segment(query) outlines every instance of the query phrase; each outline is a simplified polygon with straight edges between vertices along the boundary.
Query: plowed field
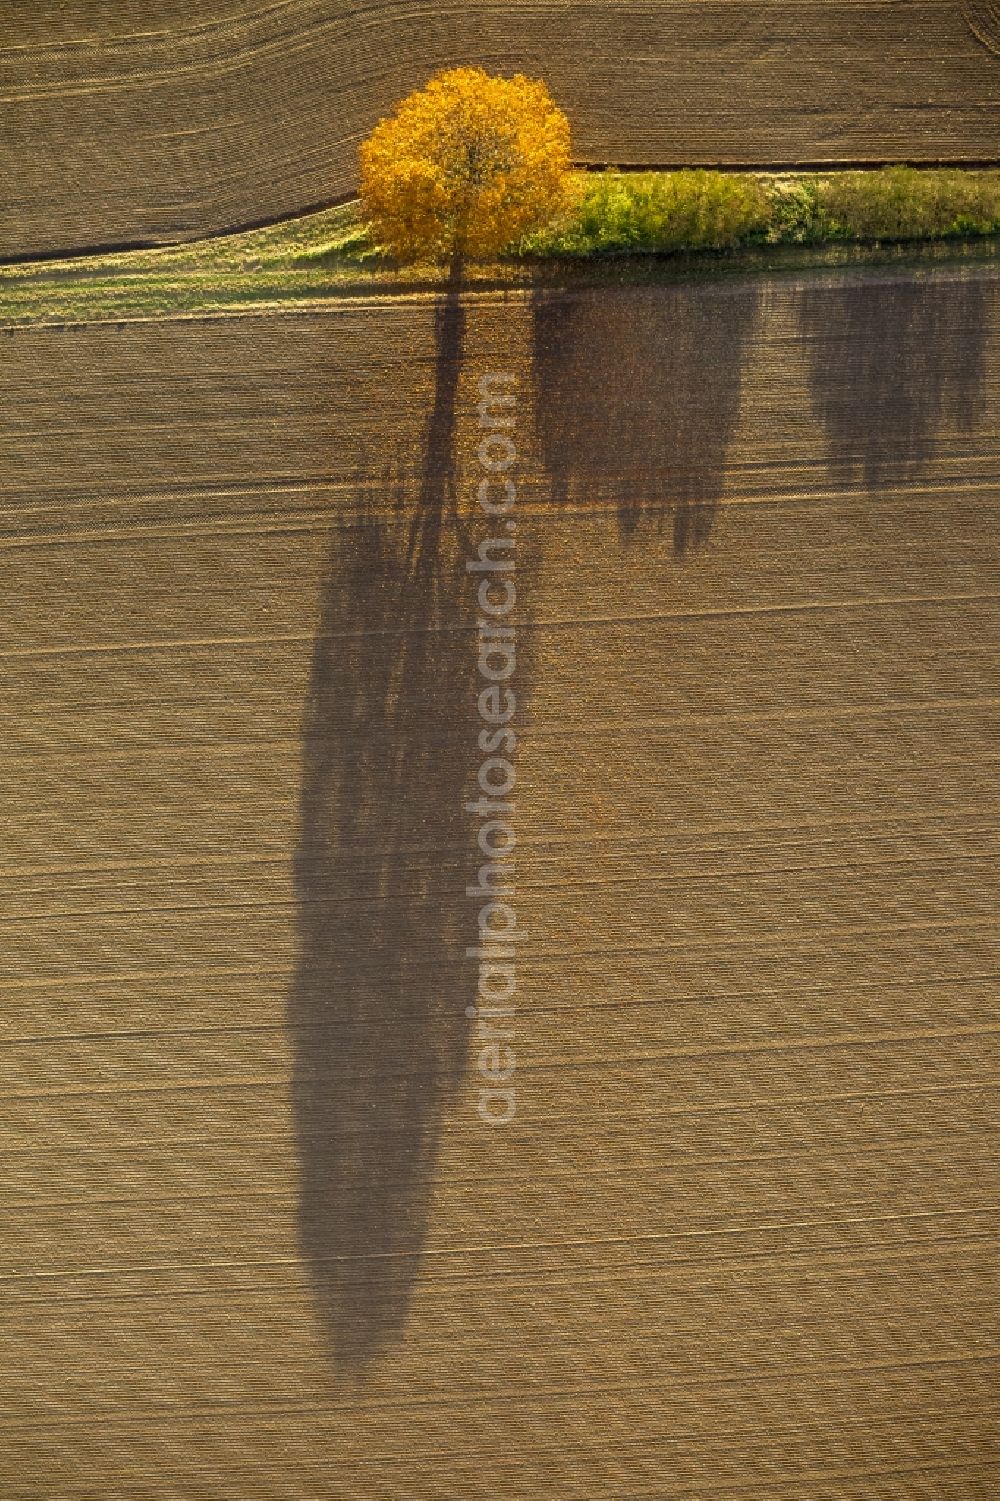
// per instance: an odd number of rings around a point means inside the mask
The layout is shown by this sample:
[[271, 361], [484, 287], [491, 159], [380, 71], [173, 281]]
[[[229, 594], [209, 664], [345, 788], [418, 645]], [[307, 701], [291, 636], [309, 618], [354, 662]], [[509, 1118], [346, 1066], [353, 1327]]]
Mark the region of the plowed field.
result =
[[[687, 1501], [697, 1498], [984, 1501], [993, 1493], [986, 1421], [994, 1382], [995, 1136], [999, 311], [996, 272], [971, 266], [433, 298], [402, 295], [293, 312], [21, 329], [4, 337], [1, 855], [4, 1169], [2, 1495], [5, 1501], [338, 1500]], [[473, 557], [479, 376], [509, 369], [517, 383], [518, 911], [517, 1118], [500, 1129], [477, 1114], [473, 990], [475, 823], [463, 809], [479, 768]], [[121, 185], [114, 233], [237, 216], [252, 178], [287, 203], [316, 194], [323, 153], [292, 155], [277, 104], [237, 160], [247, 83], [284, 66], [300, 94], [371, 66], [345, 49], [340, 20], [295, 3], [261, 13], [235, 64], [231, 33], [208, 7], [185, 43], [219, 130], [192, 137], [184, 197], [165, 212], [164, 176], [91, 160], [75, 206], [40, 211], [28, 239], [93, 232], [102, 172]], [[196, 84], [179, 77], [177, 42], [133, 37], [74, 51], [82, 77], [111, 79], [76, 99], [75, 150], [88, 151], [90, 110], [132, 133], [118, 72], [151, 57], [127, 108], [180, 118]], [[586, 54], [599, 77], [586, 139], [610, 153], [674, 154], [655, 112], [609, 120], [621, 86], [588, 27], [640, 27], [634, 12], [605, 5], [584, 15], [560, 67], [583, 97]], [[899, 7], [943, 31], [960, 76], [985, 77], [955, 6]], [[895, 7], [804, 6], [832, 30], [821, 71], [843, 54], [847, 11], [870, 40]], [[813, 116], [809, 155], [899, 117]], [[394, 94], [446, 48], [426, 13], [419, 61], [392, 61], [378, 88]], [[664, 89], [663, 16], [694, 15], [681, 5], [648, 11], [648, 88]], [[381, 99], [340, 86], [344, 140]], [[793, 91], [813, 86], [777, 44], [765, 59]], [[546, 25], [541, 7], [507, 8], [505, 37]], [[750, 5], [725, 44], [741, 57], [764, 11]], [[383, 13], [352, 35], [385, 50]], [[475, 15], [484, 56], [501, 12]], [[714, 142], [731, 139], [718, 81]], [[780, 111], [759, 139], [784, 152]]]
[[759, 164], [899, 160], [996, 160], [1000, 25], [995, 4], [933, 0], [891, 5], [881, 0], [820, 0], [778, 5], [739, 0], [705, 4], [690, 0], [465, 0], [457, 5], [391, 0], [364, 8], [338, 0], [288, 0], [256, 5], [236, 0], [134, 0], [98, 6], [90, 0], [66, 0], [57, 7], [7, 4], [0, 20], [0, 257], [14, 258], [69, 249], [187, 238], [295, 212], [354, 193], [356, 143], [400, 97], [443, 66], [476, 61], [494, 71], [524, 71], [545, 77], [573, 122], [580, 161], [628, 164]]

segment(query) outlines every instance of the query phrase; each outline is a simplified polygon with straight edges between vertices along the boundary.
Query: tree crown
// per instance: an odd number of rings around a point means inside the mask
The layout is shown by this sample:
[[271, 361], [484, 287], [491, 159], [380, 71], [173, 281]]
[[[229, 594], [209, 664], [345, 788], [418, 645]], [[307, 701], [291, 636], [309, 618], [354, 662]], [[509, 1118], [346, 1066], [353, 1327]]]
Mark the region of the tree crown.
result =
[[561, 198], [570, 164], [569, 123], [543, 83], [518, 75], [509, 79], [492, 77], [481, 69], [468, 67], [442, 73], [400, 103], [394, 116], [380, 122], [360, 148], [362, 206], [382, 246], [403, 260], [494, 255], [549, 216]]

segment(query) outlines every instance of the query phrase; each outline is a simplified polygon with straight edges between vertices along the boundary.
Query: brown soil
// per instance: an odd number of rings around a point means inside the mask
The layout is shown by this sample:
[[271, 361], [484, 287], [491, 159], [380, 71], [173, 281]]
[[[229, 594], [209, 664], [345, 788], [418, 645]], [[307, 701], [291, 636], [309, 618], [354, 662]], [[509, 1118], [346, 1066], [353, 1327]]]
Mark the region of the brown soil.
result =
[[[4, 1501], [302, 1499], [688, 1501], [695, 1496], [985, 1500], [993, 1492], [986, 1422], [993, 1362], [989, 1145], [995, 1122], [996, 729], [998, 313], [994, 273], [935, 270], [673, 287], [401, 299], [291, 314], [19, 331], [4, 341], [2, 910], [4, 926]], [[516, 1122], [501, 1133], [476, 1115], [468, 967], [457, 957], [474, 924], [475, 836], [459, 805], [476, 774], [472, 603], [463, 564], [474, 537], [475, 379], [503, 367], [520, 374], [518, 910], [523, 924]]]

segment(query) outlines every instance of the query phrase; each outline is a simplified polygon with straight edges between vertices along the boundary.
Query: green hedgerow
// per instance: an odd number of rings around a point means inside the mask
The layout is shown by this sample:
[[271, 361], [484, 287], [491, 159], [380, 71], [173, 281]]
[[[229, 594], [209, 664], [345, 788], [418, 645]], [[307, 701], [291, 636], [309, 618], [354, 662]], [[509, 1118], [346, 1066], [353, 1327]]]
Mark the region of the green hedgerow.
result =
[[1000, 171], [893, 167], [861, 171], [776, 175], [691, 169], [669, 172], [577, 174], [563, 208], [550, 224], [521, 242], [520, 251], [531, 255], [670, 252], [732, 249], [748, 245], [814, 245], [823, 243], [922, 240], [1000, 233]]
[[814, 177], [804, 176], [788, 179], [778, 179], [767, 184], [769, 206], [766, 240], [771, 244], [815, 244], [829, 238], [829, 226], [821, 205], [818, 179]]
[[765, 237], [769, 199], [758, 178], [698, 169], [665, 173], [647, 172], [626, 174], [615, 171], [581, 175], [566, 211], [551, 225], [525, 240], [520, 249], [532, 254], [665, 251], [705, 249], [723, 250]]
[[854, 171], [828, 175], [818, 183], [818, 207], [825, 222], [824, 238], [860, 241], [898, 241], [988, 234], [1000, 231], [1000, 172], [893, 167], [872, 171]]

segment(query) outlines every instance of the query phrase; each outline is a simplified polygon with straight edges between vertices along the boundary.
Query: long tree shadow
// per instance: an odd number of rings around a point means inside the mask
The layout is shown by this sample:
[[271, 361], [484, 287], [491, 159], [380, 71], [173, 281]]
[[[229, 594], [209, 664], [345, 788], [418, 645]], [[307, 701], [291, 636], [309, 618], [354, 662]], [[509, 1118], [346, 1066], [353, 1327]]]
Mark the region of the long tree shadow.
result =
[[799, 293], [799, 323], [811, 351], [811, 393], [826, 433], [831, 474], [843, 486], [860, 481], [870, 489], [919, 477], [934, 452], [939, 424], [948, 417], [964, 430], [972, 430], [981, 410], [987, 321], [986, 290], [982, 280], [932, 279], [910, 275], [901, 280], [853, 278], [841, 284], [816, 283]]
[[464, 1013], [475, 982], [464, 955], [469, 939], [469, 820], [462, 808], [474, 744], [469, 724], [475, 689], [475, 652], [464, 600], [466, 573], [455, 499], [455, 418], [465, 319], [456, 281], [445, 298], [437, 319], [435, 387], [421, 473], [410, 483], [400, 473], [388, 480], [384, 496], [336, 534], [325, 581], [304, 724], [300, 831], [294, 867], [299, 928], [297, 967], [288, 1010], [294, 1046], [293, 1099], [300, 1155], [299, 1237], [337, 1365], [356, 1369], [401, 1336], [423, 1242], [443, 1107], [462, 1077], [470, 1024]]
[[542, 459], [550, 477], [554, 499], [604, 500], [615, 506], [622, 536], [629, 540], [646, 521], [661, 530], [670, 517], [674, 553], [680, 555], [708, 539], [724, 485], [726, 454], [738, 414], [745, 351], [756, 323], [760, 293], [756, 286], [682, 285], [537, 293], [534, 306], [534, 376]]

